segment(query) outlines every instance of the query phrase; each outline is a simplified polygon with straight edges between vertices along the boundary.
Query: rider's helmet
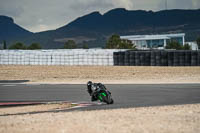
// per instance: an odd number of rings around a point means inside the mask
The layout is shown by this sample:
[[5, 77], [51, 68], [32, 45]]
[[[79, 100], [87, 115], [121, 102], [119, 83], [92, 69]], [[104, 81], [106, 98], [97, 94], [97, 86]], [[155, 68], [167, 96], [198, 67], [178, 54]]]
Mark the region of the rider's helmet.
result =
[[87, 86], [91, 86], [92, 85], [92, 81], [88, 81], [87, 84]]

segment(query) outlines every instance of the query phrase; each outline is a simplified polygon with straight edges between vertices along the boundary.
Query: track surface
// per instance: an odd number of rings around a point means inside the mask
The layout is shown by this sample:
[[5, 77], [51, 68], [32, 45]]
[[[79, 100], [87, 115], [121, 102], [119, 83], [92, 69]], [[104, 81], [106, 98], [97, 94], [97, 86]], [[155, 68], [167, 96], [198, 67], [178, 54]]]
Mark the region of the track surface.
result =
[[[82, 110], [106, 109], [126, 108], [133, 107], [153, 106], [164, 105], [187, 104], [200, 103], [200, 84], [169, 84], [165, 85], [105, 85], [112, 93], [113, 98], [115, 102], [113, 105], [105, 105], [105, 104], [90, 106], [83, 108], [79, 108]], [[90, 103], [90, 97], [86, 90], [86, 85], [59, 85], [41, 84], [43, 85], [37, 84], [33, 85], [23, 84], [10, 84], [6, 83], [4, 84], [0, 84], [0, 103], [5, 102], [38, 102], [61, 101], [66, 101], [82, 103]], [[74, 109], [77, 110], [79, 109]]]

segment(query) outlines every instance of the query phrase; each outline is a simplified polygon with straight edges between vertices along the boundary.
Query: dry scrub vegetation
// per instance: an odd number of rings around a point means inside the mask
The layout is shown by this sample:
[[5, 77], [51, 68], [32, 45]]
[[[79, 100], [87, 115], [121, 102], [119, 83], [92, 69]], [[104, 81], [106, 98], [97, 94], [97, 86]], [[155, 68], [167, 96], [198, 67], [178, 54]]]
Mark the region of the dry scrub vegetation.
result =
[[30, 80], [31, 83], [38, 83], [36, 82], [45, 83], [64, 83], [68, 84], [73, 83], [85, 83], [89, 80], [106, 83], [144, 83], [200, 83], [200, 67], [143, 67], [121, 66], [11, 66], [0, 66], [0, 80]]
[[143, 107], [137, 108], [109, 110], [83, 111], [67, 112], [51, 113], [33, 114], [10, 116], [0, 116], [0, 133], [36, 133], [42, 133], [46, 132], [51, 133], [78, 133], [82, 132], [89, 133], [153, 133], [200, 133], [200, 104], [195, 104], [193, 105], [181, 105], [173, 106], [151, 107]]

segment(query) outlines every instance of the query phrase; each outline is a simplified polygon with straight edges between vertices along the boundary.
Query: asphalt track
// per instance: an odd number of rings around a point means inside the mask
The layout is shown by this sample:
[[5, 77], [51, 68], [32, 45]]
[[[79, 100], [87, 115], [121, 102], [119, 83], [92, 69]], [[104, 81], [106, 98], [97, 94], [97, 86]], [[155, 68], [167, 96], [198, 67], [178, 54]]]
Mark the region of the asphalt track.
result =
[[7, 102], [41, 102], [62, 101], [66, 101], [78, 103], [86, 103], [92, 105], [82, 108], [71, 109], [74, 110], [85, 110], [108, 109], [112, 109], [125, 108], [138, 107], [155, 106], [166, 105], [170, 105], [189, 104], [200, 103], [200, 84], [152, 84], [144, 85], [140, 84], [128, 85], [105, 85], [112, 93], [113, 98], [115, 103], [113, 105], [99, 104], [96, 102], [92, 103], [88, 94], [86, 90], [86, 85], [71, 85], [63, 84], [59, 85], [53, 84], [31, 84], [33, 85], [25, 84], [20, 84], [0, 83], [0, 103]]

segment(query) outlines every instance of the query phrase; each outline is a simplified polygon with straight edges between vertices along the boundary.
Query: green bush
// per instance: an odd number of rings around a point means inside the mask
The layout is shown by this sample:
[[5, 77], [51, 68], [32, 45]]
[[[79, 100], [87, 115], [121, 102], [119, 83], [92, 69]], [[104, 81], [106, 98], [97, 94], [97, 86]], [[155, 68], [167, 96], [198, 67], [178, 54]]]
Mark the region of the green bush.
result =
[[120, 36], [115, 34], [111, 36], [108, 40], [106, 44], [106, 48], [109, 49], [136, 49], [136, 46], [134, 44], [133, 45], [131, 41], [123, 39], [120, 39]]
[[27, 49], [31, 50], [40, 49], [42, 48], [40, 44], [36, 43], [32, 43], [30, 46], [29, 45]]
[[83, 44], [83, 49], [89, 49], [88, 44]]
[[185, 44], [184, 46], [179, 43], [175, 41], [171, 41], [173, 42], [170, 42], [167, 44], [165, 48], [168, 49], [182, 50], [191, 50], [191, 46], [190, 48], [189, 44]]
[[64, 49], [76, 49], [77, 47], [77, 46], [74, 40], [68, 40], [64, 45]]
[[191, 50], [191, 46], [189, 44], [185, 44], [183, 47], [183, 50]]
[[26, 45], [23, 44], [23, 43], [17, 42], [19, 43], [14, 44], [9, 47], [9, 49], [20, 49], [24, 50], [27, 49]]

